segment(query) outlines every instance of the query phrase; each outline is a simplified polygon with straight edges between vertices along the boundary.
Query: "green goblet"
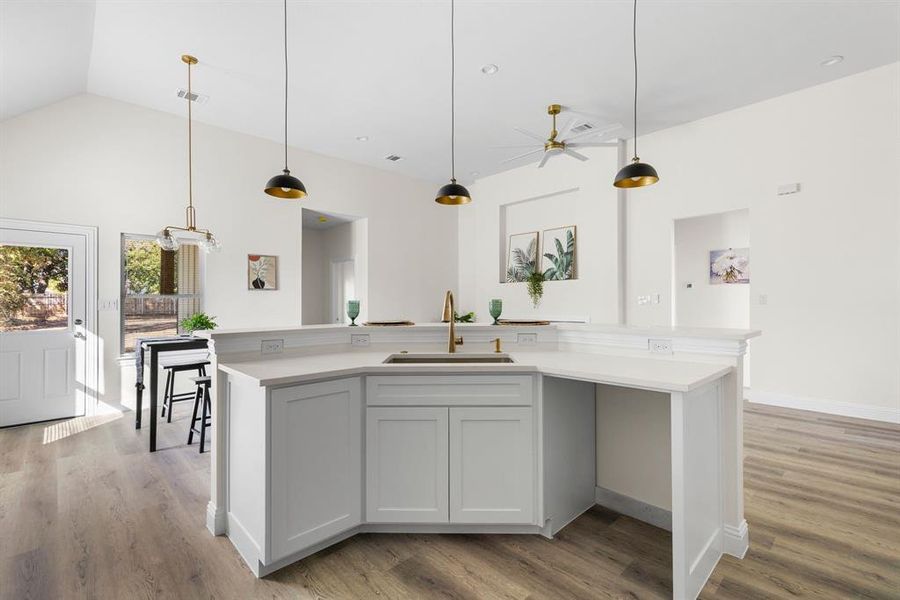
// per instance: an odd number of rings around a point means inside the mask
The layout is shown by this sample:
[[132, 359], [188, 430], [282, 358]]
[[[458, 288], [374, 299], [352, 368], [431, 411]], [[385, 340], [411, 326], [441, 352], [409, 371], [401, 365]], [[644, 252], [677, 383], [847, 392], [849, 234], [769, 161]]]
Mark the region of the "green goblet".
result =
[[502, 299], [491, 299], [489, 303], [489, 311], [490, 315], [494, 318], [494, 325], [499, 325], [498, 319], [502, 312]]
[[355, 319], [359, 316], [360, 308], [360, 300], [349, 300], [347, 303], [347, 314], [351, 321], [350, 326], [358, 326], [355, 323]]

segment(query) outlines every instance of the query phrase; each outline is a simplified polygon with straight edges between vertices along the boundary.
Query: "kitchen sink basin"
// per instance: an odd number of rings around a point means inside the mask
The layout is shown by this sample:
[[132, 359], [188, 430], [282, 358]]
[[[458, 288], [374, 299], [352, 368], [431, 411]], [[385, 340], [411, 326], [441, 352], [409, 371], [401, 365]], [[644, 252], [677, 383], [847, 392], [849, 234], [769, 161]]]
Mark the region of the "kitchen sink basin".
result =
[[383, 364], [479, 364], [502, 363], [513, 363], [514, 361], [509, 355], [500, 353], [488, 354], [445, 353], [423, 354], [404, 354], [402, 353], [389, 355], [383, 362]]

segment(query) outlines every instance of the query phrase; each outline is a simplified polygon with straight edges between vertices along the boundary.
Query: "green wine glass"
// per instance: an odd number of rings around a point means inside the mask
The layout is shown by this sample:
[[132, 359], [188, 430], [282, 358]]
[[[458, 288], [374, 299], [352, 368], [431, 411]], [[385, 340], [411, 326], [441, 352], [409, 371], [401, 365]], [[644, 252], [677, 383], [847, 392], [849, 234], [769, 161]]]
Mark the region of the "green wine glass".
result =
[[355, 319], [359, 316], [360, 308], [360, 300], [349, 300], [347, 303], [347, 314], [351, 321], [350, 326], [357, 326]]
[[493, 325], [499, 325], [498, 319], [502, 312], [502, 299], [491, 299], [489, 303], [489, 313], [494, 319]]

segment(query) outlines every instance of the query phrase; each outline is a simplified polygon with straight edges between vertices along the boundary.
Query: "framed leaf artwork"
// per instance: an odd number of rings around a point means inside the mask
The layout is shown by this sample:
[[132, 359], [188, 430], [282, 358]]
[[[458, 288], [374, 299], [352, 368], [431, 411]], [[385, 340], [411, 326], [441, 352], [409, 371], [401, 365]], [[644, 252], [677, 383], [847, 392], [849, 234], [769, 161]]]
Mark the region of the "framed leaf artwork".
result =
[[254, 290], [258, 291], [267, 290], [278, 290], [278, 274], [277, 269], [278, 257], [270, 255], [254, 255], [248, 255], [248, 290]]
[[543, 231], [542, 241], [541, 260], [540, 267], [546, 280], [569, 280], [577, 278], [576, 263], [576, 226], [572, 225]]
[[529, 232], [510, 235], [507, 253], [507, 261], [506, 282], [524, 282], [535, 270], [538, 258], [538, 232]]

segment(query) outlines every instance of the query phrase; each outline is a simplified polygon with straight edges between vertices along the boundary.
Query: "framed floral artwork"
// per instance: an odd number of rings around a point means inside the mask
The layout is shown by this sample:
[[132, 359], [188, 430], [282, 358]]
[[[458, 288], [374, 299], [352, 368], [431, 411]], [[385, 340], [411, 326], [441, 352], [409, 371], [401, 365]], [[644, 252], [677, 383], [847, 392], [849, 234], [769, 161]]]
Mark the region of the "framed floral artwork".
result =
[[712, 250], [709, 254], [709, 268], [710, 284], [750, 284], [749, 248], [730, 248], [722, 250]]
[[278, 274], [277, 269], [278, 257], [270, 255], [258, 255], [250, 254], [248, 257], [248, 289], [257, 291], [264, 290], [278, 290]]

